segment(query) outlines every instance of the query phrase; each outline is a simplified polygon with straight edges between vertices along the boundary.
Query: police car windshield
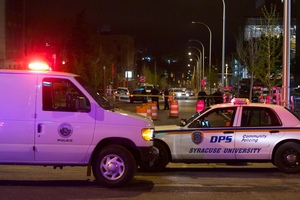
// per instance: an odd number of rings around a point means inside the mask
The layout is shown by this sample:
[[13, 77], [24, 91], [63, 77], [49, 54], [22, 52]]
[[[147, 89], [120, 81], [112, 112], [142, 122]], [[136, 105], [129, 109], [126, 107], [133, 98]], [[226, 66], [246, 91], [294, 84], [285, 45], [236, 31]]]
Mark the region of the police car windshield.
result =
[[101, 107], [107, 110], [110, 110], [114, 108], [114, 106], [102, 95], [98, 92], [88, 83], [80, 77], [78, 76], [79, 77], [75, 77], [75, 78], [93, 98]]
[[189, 118], [188, 119], [184, 119], [183, 118], [184, 122], [180, 121], [182, 122], [178, 125], [180, 126], [184, 126], [191, 123], [192, 122], [205, 112], [211, 108], [209, 107], [207, 108], [206, 108], [203, 110], [193, 115]]

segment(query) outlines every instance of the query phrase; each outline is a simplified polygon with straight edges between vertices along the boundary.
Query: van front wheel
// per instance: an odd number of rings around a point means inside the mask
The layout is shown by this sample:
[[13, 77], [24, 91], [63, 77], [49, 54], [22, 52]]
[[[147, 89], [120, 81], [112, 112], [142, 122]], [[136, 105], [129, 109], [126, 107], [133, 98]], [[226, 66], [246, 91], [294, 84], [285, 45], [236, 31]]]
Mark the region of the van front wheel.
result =
[[93, 161], [92, 167], [93, 171], [96, 181], [108, 187], [119, 187], [127, 183], [134, 177], [137, 167], [136, 161], [130, 151], [123, 147], [118, 145], [110, 145], [98, 152]]

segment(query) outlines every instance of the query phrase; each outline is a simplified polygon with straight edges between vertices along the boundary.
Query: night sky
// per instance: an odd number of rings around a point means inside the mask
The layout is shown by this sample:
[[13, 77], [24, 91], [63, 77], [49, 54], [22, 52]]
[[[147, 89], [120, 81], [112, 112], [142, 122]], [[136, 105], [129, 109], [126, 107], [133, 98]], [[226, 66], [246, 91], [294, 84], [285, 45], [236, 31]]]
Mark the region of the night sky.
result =
[[[110, 25], [113, 33], [134, 35], [136, 47], [139, 48], [147, 49], [150, 54], [165, 54], [175, 52], [188, 52], [188, 46], [196, 46], [201, 49], [198, 43], [189, 43], [188, 39], [195, 39], [200, 41], [204, 44], [205, 50], [205, 54], [208, 55], [209, 45], [209, 34], [208, 30], [205, 26], [198, 24], [192, 24], [191, 21], [199, 21], [208, 25], [212, 32], [212, 59], [221, 62], [222, 42], [222, 13], [223, 7], [222, 0], [50, 0], [26, 0], [26, 20], [27, 24], [33, 26], [37, 24], [47, 27], [53, 27], [53, 30], [61, 29], [62, 23], [70, 23], [81, 10], [85, 9], [87, 18], [95, 31], [103, 25]], [[255, 0], [225, 0], [226, 6], [226, 57], [235, 50], [235, 44], [236, 38], [243, 26], [245, 17], [253, 16], [255, 12]]]

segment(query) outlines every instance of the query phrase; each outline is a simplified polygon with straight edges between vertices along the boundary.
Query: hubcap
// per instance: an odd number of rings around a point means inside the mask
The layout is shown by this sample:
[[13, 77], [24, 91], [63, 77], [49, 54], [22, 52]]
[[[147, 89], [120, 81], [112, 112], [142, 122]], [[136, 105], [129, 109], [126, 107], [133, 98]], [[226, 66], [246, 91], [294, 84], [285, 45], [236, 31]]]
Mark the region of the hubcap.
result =
[[107, 167], [106, 167], [109, 172], [113, 172], [117, 170], [118, 166], [118, 164], [114, 162], [109, 162], [108, 164], [107, 162]]
[[287, 162], [291, 164], [295, 163], [297, 159], [296, 155], [292, 154], [287, 155], [287, 159], [286, 157]]
[[119, 156], [115, 155], [106, 155], [102, 160], [100, 164], [100, 167], [101, 173], [106, 179], [111, 180], [116, 180], [122, 177], [125, 172], [125, 165], [123, 161]]
[[299, 155], [298, 151], [297, 151], [294, 149], [290, 149], [286, 151], [284, 155], [284, 159], [283, 161], [284, 165], [288, 168], [293, 168], [299, 166]]

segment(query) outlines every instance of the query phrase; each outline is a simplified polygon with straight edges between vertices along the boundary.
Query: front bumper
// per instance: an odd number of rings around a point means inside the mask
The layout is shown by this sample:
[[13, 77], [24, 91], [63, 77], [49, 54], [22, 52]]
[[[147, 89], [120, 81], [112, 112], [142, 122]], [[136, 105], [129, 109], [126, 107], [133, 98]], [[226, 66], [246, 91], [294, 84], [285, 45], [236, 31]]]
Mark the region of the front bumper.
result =
[[141, 160], [144, 162], [152, 162], [157, 159], [159, 154], [159, 150], [156, 147], [152, 146], [150, 147], [140, 147], [139, 149], [141, 156]]

